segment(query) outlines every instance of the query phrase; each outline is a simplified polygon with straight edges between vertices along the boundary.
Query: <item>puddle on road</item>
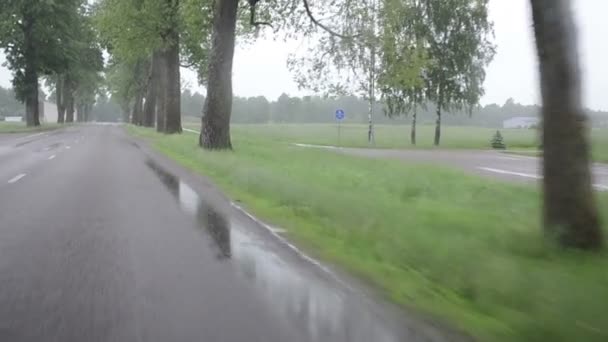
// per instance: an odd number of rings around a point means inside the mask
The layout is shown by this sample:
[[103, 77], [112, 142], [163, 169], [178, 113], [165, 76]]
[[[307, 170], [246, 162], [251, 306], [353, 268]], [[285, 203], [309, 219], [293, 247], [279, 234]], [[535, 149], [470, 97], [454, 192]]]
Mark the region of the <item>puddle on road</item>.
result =
[[[146, 164], [155, 172], [162, 182], [177, 199], [182, 210], [196, 218], [201, 229], [209, 234], [216, 245], [218, 258], [232, 262], [239, 274], [249, 280], [271, 305], [272, 309], [276, 310], [277, 316], [286, 319], [290, 324], [294, 324], [308, 336], [308, 340], [319, 342], [396, 342], [404, 339], [396, 329], [391, 330], [386, 322], [370, 310], [370, 303], [361, 299], [359, 295], [341, 290], [327, 281], [322, 280], [310, 272], [302, 274], [295, 271], [301, 267], [292, 267], [287, 260], [276, 253], [266, 240], [240, 226], [237, 222], [233, 222], [206, 202], [189, 186], [151, 160], [147, 160]], [[419, 337], [411, 331], [407, 337]]]

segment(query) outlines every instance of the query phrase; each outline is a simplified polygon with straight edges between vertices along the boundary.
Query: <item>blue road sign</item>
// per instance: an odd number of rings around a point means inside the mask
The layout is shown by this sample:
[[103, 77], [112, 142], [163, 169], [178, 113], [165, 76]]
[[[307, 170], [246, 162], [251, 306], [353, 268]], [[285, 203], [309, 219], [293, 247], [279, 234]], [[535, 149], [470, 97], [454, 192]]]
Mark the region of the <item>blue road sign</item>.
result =
[[345, 114], [344, 110], [340, 109], [337, 109], [335, 113], [335, 116], [337, 120], [343, 120], [345, 118]]

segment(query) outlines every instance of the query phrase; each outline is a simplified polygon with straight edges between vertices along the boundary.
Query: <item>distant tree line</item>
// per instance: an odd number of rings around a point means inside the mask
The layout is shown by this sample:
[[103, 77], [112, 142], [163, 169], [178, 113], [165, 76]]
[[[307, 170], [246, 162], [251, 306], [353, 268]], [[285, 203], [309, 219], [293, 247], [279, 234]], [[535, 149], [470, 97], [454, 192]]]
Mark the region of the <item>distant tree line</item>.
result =
[[[241, 97], [237, 96], [233, 97], [231, 123], [330, 123], [335, 121], [334, 116], [335, 110], [339, 108], [346, 112], [345, 122], [352, 123], [366, 123], [369, 103], [365, 98], [353, 96], [330, 97], [314, 96], [293, 97], [283, 93], [276, 101], [269, 101], [265, 96], [249, 97]], [[470, 116], [465, 110], [449, 112], [444, 118], [444, 123], [448, 125], [495, 127], [501, 127], [504, 120], [517, 116], [540, 116], [540, 105], [522, 105], [510, 98], [503, 105], [491, 104], [483, 106], [476, 106]], [[92, 120], [107, 122], [119, 122], [122, 118], [122, 110], [119, 102], [102, 92], [96, 99], [92, 111]], [[206, 97], [198, 93], [186, 89], [181, 93], [182, 115], [190, 117], [201, 118], [201, 109]], [[22, 116], [24, 112], [23, 105], [15, 99], [14, 91], [0, 87], [0, 116]], [[418, 123], [423, 124], [435, 124], [436, 109], [433, 103], [418, 110]], [[608, 112], [588, 110], [588, 114], [593, 124], [597, 126], [606, 126], [608, 122]], [[402, 124], [411, 122], [411, 117], [390, 117], [386, 115], [377, 116], [376, 122], [384, 124]], [[375, 109], [377, 113], [381, 113], [385, 110], [383, 103], [377, 103]], [[53, 100], [53, 94], [49, 97]]]
[[24, 109], [23, 104], [16, 99], [15, 94], [13, 90], [0, 87], [0, 117], [5, 118], [3, 117], [10, 116], [23, 116], [25, 112]]
[[[269, 101], [265, 96], [249, 97], [234, 96], [232, 107], [231, 122], [236, 123], [330, 123], [335, 121], [334, 114], [336, 109], [343, 109], [346, 113], [345, 123], [366, 123], [369, 103], [366, 99], [354, 96], [331, 97], [313, 96], [293, 97], [283, 93], [276, 101]], [[470, 115], [464, 110], [448, 112], [443, 121], [447, 125], [495, 127], [501, 127], [504, 120], [518, 116], [539, 117], [541, 108], [539, 105], [522, 105], [510, 98], [503, 104], [490, 104], [483, 106], [476, 106]], [[185, 90], [182, 94], [182, 114], [186, 116], [197, 117], [201, 116], [200, 106], [204, 103], [205, 96]], [[418, 124], [434, 124], [436, 117], [436, 108], [434, 104], [429, 104], [418, 109]], [[391, 117], [387, 115], [377, 116], [376, 122], [384, 124], [401, 124], [410, 122], [412, 117]], [[588, 110], [589, 115], [594, 125], [606, 125], [608, 121], [608, 112]], [[375, 111], [382, 114], [385, 110], [383, 103], [377, 103]]]

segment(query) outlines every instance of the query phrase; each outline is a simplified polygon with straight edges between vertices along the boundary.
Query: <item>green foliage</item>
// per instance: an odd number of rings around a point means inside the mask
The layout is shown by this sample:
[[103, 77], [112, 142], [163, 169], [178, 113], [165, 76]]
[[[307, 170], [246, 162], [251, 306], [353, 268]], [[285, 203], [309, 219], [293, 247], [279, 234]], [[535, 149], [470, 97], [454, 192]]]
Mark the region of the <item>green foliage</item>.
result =
[[181, 41], [181, 56], [184, 64], [196, 70], [198, 76], [198, 80], [201, 85], [205, 85], [205, 81], [208, 61], [208, 50], [211, 45], [211, 27], [213, 10], [212, 9], [212, 1], [208, 0], [181, 0], [180, 5], [179, 12], [182, 22], [182, 29], [180, 37]]
[[[395, 161], [371, 161], [318, 150], [302, 149], [276, 143], [277, 135], [251, 131], [251, 126], [236, 126], [233, 152], [203, 152], [191, 143], [194, 135], [165, 137], [148, 130], [132, 128], [136, 133], [152, 140], [154, 146], [188, 168], [210, 177], [226, 192], [264, 220], [288, 230], [289, 237], [321, 257], [336, 263], [375, 284], [398, 303], [434, 314], [469, 332], [482, 341], [605, 341], [607, 336], [604, 296], [608, 281], [608, 255], [565, 252], [547, 244], [538, 227], [539, 194], [534, 188], [496, 182], [433, 166], [414, 166]], [[601, 195], [603, 205], [608, 204], [606, 195]]]
[[503, 137], [499, 130], [497, 130], [495, 134], [493, 136], [491, 140], [491, 147], [494, 149], [506, 149], [506, 145], [505, 145]]
[[362, 96], [369, 97], [380, 72], [377, 57], [379, 46], [379, 40], [377, 26], [382, 25], [384, 17], [380, 15], [381, 1], [373, 0], [354, 1], [350, 0], [341, 1], [325, 1], [315, 2], [314, 12], [317, 17], [331, 17], [332, 21], [323, 21], [334, 31], [346, 37], [340, 37], [326, 32], [318, 27], [312, 26], [308, 29], [299, 28], [309, 44], [309, 48], [299, 53], [293, 54], [288, 61], [288, 66], [295, 75], [295, 79], [300, 88], [306, 88], [318, 92], [334, 95], [356, 94]]
[[18, 99], [24, 101], [27, 94], [31, 93], [37, 85], [26, 79], [25, 69], [27, 65], [31, 65], [35, 73], [48, 74], [66, 69], [68, 61], [75, 56], [65, 43], [64, 39], [75, 33], [70, 25], [82, 1], [78, 0], [49, 1], [45, 0], [2, 0], [0, 4], [0, 48], [4, 49], [9, 69], [13, 72], [13, 86]]
[[0, 116], [4, 117], [9, 116], [23, 116], [24, 114], [23, 106], [16, 98], [14, 91], [11, 89], [7, 89], [0, 87]]
[[387, 19], [383, 28], [383, 76], [380, 80], [383, 96], [387, 103], [389, 115], [406, 114], [421, 103], [434, 102], [445, 111], [465, 109], [470, 113], [483, 94], [484, 69], [494, 56], [494, 47], [488, 38], [493, 34], [492, 25], [487, 15], [488, 0], [441, 0], [421, 1], [417, 0], [403, 1], [387, 1], [386, 10]]

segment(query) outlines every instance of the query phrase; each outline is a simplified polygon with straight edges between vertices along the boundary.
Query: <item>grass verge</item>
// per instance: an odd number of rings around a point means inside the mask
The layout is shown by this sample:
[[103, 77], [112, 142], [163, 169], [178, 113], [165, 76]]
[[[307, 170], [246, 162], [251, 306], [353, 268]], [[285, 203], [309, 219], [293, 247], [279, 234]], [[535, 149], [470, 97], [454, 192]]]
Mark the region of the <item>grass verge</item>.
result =
[[[606, 341], [608, 337], [608, 319], [606, 315], [608, 280], [608, 257], [606, 253], [590, 254], [561, 250], [545, 242], [539, 228], [539, 194], [534, 188], [484, 180], [457, 171], [430, 166], [410, 165], [395, 161], [365, 159], [309, 149], [292, 148], [287, 144], [277, 144], [274, 136], [257, 132], [234, 135], [235, 152], [206, 152], [199, 149], [194, 134], [165, 136], [148, 129], [129, 127], [130, 133], [149, 140], [155, 148], [192, 170], [210, 177], [231, 197], [242, 202], [259, 217], [287, 229], [290, 237], [313, 253], [371, 281], [395, 301], [408, 307], [427, 312], [467, 331], [482, 341]], [[602, 194], [601, 205], [605, 208], [608, 199]]]
[[52, 130], [60, 128], [66, 125], [61, 125], [54, 123], [46, 123], [39, 126], [33, 127], [28, 127], [23, 123], [4, 122], [0, 122], [0, 133], [19, 133], [36, 132]]
[[[342, 124], [340, 140], [338, 143], [337, 126], [330, 124], [256, 124], [246, 125], [242, 124], [230, 126], [235, 136], [242, 136], [252, 138], [266, 136], [277, 142], [294, 143], [302, 143], [324, 145], [340, 145], [346, 147], [369, 147], [367, 140], [367, 126], [360, 124]], [[375, 125], [375, 147], [381, 148], [416, 148], [429, 149], [433, 148], [434, 126], [420, 125], [417, 129], [417, 140], [418, 144], [414, 147], [409, 142], [410, 125]], [[443, 126], [442, 131], [442, 142], [439, 148], [446, 149], [491, 149], [490, 141], [497, 129], [492, 128], [457, 126]], [[532, 129], [499, 129], [509, 150], [536, 150], [538, 146], [537, 131]], [[592, 148], [592, 158], [598, 162], [608, 162], [608, 129], [592, 129], [591, 134]], [[196, 130], [200, 130], [200, 123], [186, 123], [186, 127]]]

